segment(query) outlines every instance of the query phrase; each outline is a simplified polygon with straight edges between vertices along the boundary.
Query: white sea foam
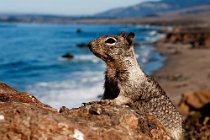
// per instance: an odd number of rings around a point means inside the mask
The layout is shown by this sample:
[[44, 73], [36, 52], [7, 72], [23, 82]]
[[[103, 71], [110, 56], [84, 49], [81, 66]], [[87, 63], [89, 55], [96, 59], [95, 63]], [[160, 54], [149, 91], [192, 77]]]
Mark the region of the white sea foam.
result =
[[98, 100], [97, 96], [103, 93], [103, 72], [86, 72], [82, 73], [76, 73], [73, 75], [71, 80], [60, 81], [52, 82], [43, 82], [37, 83], [28, 87], [30, 93], [34, 95], [43, 102], [58, 109], [62, 106], [66, 106], [70, 108], [74, 107], [78, 107], [82, 105], [82, 103], [89, 102], [89, 101]]
[[[97, 63], [101, 60], [95, 56], [91, 54], [92, 55], [75, 55], [75, 56], [72, 61], [87, 61], [85, 62], [89, 61], [95, 63]], [[66, 61], [69, 59], [62, 58], [64, 57], [59, 57], [58, 60], [61, 61]]]
[[157, 31], [152, 31], [148, 33], [150, 34], [148, 35], [152, 36], [156, 36], [157, 35]]
[[165, 34], [161, 34], [156, 32], [157, 31], [151, 31], [150, 33], [149, 31], [149, 36], [146, 37], [146, 41], [152, 43], [153, 43], [165, 37]]
[[75, 57], [76, 60], [85, 61], [90, 61], [94, 63], [96, 63], [100, 61], [100, 59], [95, 56], [91, 54], [92, 55], [79, 55]]

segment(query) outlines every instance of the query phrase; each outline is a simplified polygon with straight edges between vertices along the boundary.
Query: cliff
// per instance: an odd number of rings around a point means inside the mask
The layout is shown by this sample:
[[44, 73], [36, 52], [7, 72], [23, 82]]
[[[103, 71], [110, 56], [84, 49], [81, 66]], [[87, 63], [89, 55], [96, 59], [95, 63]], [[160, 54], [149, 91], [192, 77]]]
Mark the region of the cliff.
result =
[[137, 139], [146, 140], [154, 139], [169, 140], [171, 139], [166, 133], [160, 123], [151, 116], [145, 114], [137, 113], [126, 106], [114, 106], [107, 104], [94, 102], [85, 104], [79, 108], [69, 109], [65, 107], [61, 107], [59, 111], [49, 106], [42, 103], [33, 96], [28, 93], [23, 92], [19, 92], [13, 89], [2, 83], [0, 83], [0, 136], [1, 140], [15, 139], [16, 140], [38, 139], [40, 140], [44, 139], [65, 140], [69, 139], [86, 140], [108, 140], [112, 139], [129, 140]]
[[169, 31], [161, 31], [161, 32], [166, 34], [166, 37], [161, 41], [165, 43], [182, 44], [187, 44], [191, 45], [191, 48], [210, 48], [210, 26], [180, 26], [176, 27], [173, 30]]

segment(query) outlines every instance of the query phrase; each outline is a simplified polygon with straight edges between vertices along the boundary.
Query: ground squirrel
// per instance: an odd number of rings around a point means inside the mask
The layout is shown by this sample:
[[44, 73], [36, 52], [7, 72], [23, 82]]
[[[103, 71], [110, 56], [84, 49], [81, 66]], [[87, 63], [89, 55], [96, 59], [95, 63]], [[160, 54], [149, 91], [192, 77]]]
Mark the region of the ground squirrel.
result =
[[103, 99], [111, 99], [115, 103], [119, 105], [123, 105], [125, 104], [135, 108], [139, 111], [147, 113], [150, 115], [152, 115], [159, 120], [171, 137], [175, 139], [182, 139], [183, 132], [182, 125], [182, 117], [176, 109], [169, 98], [164, 91], [155, 80], [148, 76], [144, 73], [139, 65], [135, 56], [133, 45], [134, 33], [129, 33], [127, 36], [125, 33], [121, 33], [117, 36], [103, 36], [94, 40], [89, 43], [89, 47], [92, 52], [98, 57], [102, 59], [106, 64], [105, 81], [104, 86], [105, 90], [103, 95]]

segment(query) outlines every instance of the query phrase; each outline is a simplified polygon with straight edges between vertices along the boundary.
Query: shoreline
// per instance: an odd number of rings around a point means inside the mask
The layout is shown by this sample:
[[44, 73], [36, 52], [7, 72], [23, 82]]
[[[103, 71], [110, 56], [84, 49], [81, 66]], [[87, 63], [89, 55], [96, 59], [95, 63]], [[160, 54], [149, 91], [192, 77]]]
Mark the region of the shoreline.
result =
[[210, 49], [192, 49], [191, 50], [190, 45], [178, 44], [169, 43], [165, 43], [161, 41], [159, 41], [154, 45], [155, 47], [157, 52], [166, 57], [166, 59], [162, 67], [154, 72], [153, 76], [160, 85], [171, 99], [174, 103], [176, 105], [180, 102], [182, 94], [188, 92], [192, 92], [206, 89], [210, 89], [210, 83], [209, 85], [210, 77]]

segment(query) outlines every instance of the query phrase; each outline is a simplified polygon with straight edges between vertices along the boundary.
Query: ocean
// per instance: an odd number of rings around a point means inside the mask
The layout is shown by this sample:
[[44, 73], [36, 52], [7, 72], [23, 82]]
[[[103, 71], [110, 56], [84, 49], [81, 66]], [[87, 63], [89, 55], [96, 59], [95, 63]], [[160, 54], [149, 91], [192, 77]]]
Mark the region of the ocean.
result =
[[[70, 108], [75, 107], [79, 107], [83, 103], [95, 100], [99, 100], [99, 96], [103, 94], [104, 71], [105, 67], [104, 63], [90, 52], [88, 48], [82, 48], [78, 47], [78, 44], [86, 44], [93, 39], [105, 35], [116, 35], [123, 31], [128, 32], [135, 32], [135, 51], [138, 61], [143, 69], [147, 74], [151, 74], [162, 66], [165, 58], [156, 51], [152, 43], [162, 37], [163, 35], [156, 33], [160, 28], [155, 26], [113, 25], [95, 25], [75, 24], [69, 25], [37, 24], [7, 23], [0, 23], [0, 82], [5, 83], [19, 91], [27, 91], [36, 97], [44, 103], [49, 105], [58, 109], [62, 106], [65, 106]], [[73, 54], [74, 58], [70, 60], [61, 57], [67, 53]], [[82, 32], [78, 32], [79, 29]]]

